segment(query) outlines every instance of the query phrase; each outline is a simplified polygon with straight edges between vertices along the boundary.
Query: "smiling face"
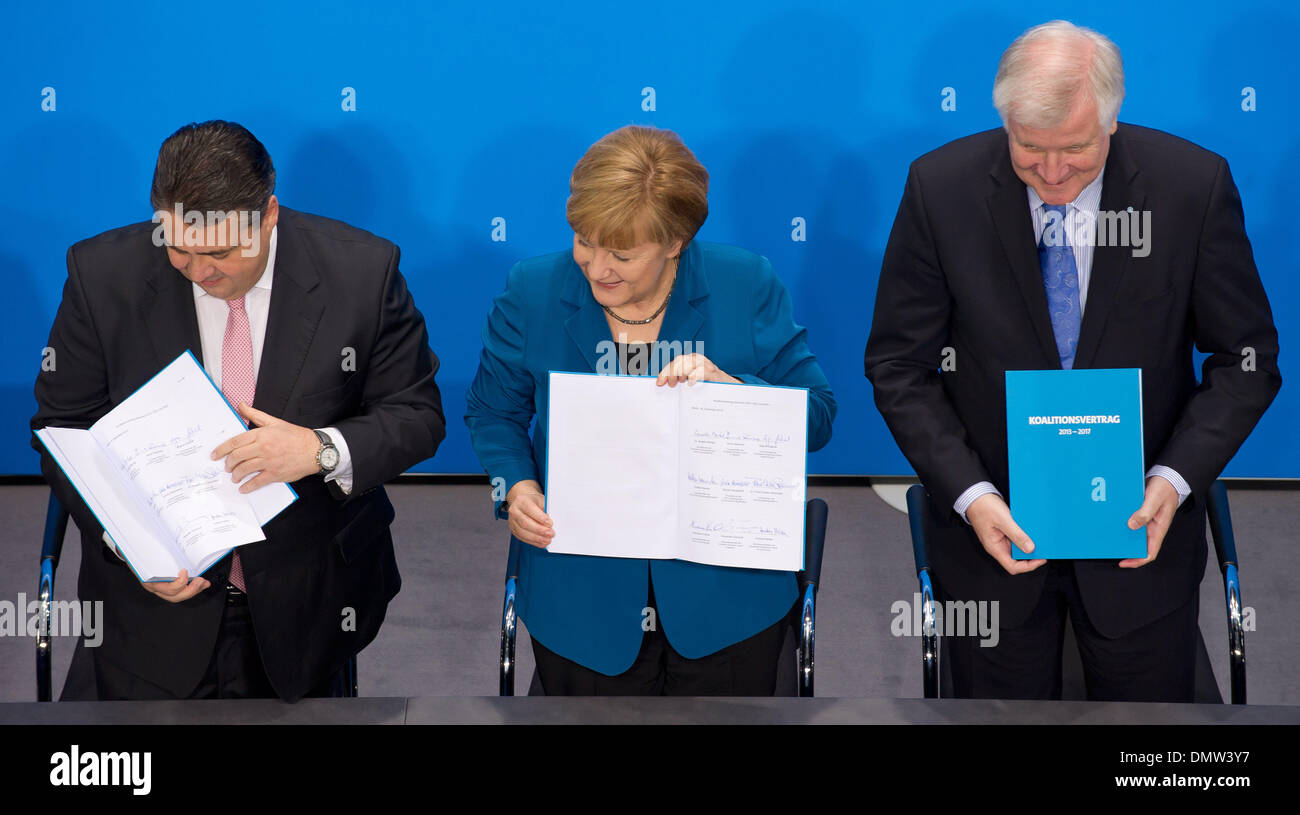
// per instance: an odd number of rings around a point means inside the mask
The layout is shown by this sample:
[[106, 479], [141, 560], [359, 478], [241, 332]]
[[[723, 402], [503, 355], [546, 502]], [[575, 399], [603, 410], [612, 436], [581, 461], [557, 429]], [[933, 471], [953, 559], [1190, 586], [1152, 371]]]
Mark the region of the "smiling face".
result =
[[252, 289], [264, 273], [269, 255], [270, 235], [278, 219], [278, 202], [272, 194], [261, 215], [256, 242], [247, 234], [241, 234], [238, 216], [227, 218], [223, 236], [220, 230], [208, 231], [200, 229], [186, 230], [184, 223], [177, 223], [171, 211], [160, 211], [161, 229], [167, 243], [166, 250], [169, 262], [187, 279], [199, 285], [206, 293], [224, 300], [238, 299]]
[[668, 245], [645, 241], [627, 249], [613, 249], [600, 246], [598, 236], [587, 237], [574, 233], [573, 258], [590, 284], [594, 298], [600, 305], [613, 309], [624, 308], [628, 313], [619, 314], [627, 319], [647, 316], [661, 305], [672, 284], [673, 275], [669, 268], [674, 269], [682, 248], [682, 240]]
[[1108, 154], [1110, 137], [1118, 126], [1113, 120], [1107, 128], [1101, 125], [1095, 101], [1089, 100], [1075, 106], [1065, 121], [1056, 127], [1041, 129], [1027, 127], [1010, 118], [1006, 124], [1013, 167], [1018, 177], [1049, 205], [1063, 205], [1074, 201], [1085, 187], [1095, 179], [1104, 166]]

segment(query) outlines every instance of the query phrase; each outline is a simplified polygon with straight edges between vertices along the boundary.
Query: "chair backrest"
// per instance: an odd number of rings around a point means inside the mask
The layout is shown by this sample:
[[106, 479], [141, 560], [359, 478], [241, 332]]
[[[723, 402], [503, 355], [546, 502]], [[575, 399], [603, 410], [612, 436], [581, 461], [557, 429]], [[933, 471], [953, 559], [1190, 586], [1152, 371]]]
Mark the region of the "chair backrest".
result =
[[807, 501], [806, 506], [805, 531], [805, 550], [804, 569], [797, 574], [801, 593], [810, 585], [819, 585], [828, 515], [828, 507], [824, 499], [814, 498]]
[[69, 518], [69, 514], [51, 490], [48, 502], [39, 567], [38, 590], [39, 611], [45, 624], [37, 637], [36, 659], [37, 701], [52, 701], [52, 655], [53, 641], [49, 633], [50, 617], [54, 596], [54, 582]]
[[512, 578], [517, 577], [520, 554], [519, 550], [520, 542], [512, 535], [510, 539], [506, 575], [505, 580], [508, 581]]
[[927, 495], [924, 488], [921, 484], [914, 484], [907, 490], [906, 497], [909, 524], [913, 549], [915, 567], [918, 574], [928, 569], [928, 559], [925, 547], [925, 538], [924, 520], [926, 512]]
[[69, 519], [69, 513], [51, 490], [48, 501], [41, 557], [42, 561], [51, 558], [56, 569], [61, 555], [62, 545]]
[[1208, 490], [1207, 512], [1216, 553], [1221, 570], [1226, 570], [1227, 565], [1236, 565], [1238, 561], [1227, 494], [1226, 485], [1222, 480], [1216, 480]]

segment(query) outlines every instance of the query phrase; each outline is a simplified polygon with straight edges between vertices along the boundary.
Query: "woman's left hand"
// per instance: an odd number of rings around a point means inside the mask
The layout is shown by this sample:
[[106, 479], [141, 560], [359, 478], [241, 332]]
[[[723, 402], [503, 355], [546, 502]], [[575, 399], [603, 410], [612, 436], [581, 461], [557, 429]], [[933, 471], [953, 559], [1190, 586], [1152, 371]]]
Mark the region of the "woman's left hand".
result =
[[671, 387], [682, 382], [692, 385], [700, 381], [708, 381], [724, 383], [741, 384], [741, 380], [731, 376], [719, 369], [715, 364], [702, 354], [694, 353], [677, 357], [660, 371], [656, 384], [660, 386], [667, 385]]

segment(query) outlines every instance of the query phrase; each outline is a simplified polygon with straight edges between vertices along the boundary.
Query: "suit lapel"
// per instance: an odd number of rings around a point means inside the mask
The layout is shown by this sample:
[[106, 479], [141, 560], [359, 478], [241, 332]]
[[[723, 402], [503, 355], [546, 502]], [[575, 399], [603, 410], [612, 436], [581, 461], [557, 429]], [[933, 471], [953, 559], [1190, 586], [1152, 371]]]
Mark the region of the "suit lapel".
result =
[[[1131, 247], [1115, 245], [1113, 235], [1106, 246], [1097, 245], [1095, 249], [1075, 361], [1075, 368], [1090, 367], [1099, 347], [1107, 319], [1113, 307], [1116, 293], [1132, 253]], [[1145, 191], [1141, 189], [1137, 178], [1138, 169], [1122, 139], [1123, 126], [1113, 135], [1103, 179], [1099, 213], [1127, 211], [1130, 207], [1140, 213], [1145, 205]]]
[[292, 419], [297, 413], [286, 411], [289, 398], [297, 383], [325, 307], [314, 260], [294, 227], [294, 213], [281, 206], [271, 298], [266, 331], [255, 391], [254, 407], [276, 417]]
[[573, 263], [561, 299], [573, 310], [564, 323], [565, 331], [587, 364], [589, 371], [596, 373], [599, 355], [599, 343], [610, 340], [610, 334], [603, 310], [593, 297], [586, 279], [577, 265]]
[[987, 200], [990, 213], [1010, 266], [1010, 270], [1021, 292], [1034, 334], [1047, 367], [1060, 368], [1060, 363], [1049, 313], [1025, 186], [1011, 167], [1009, 153], [1004, 138], [998, 159], [991, 171], [996, 187]]
[[701, 263], [702, 252], [697, 242], [692, 241], [682, 253], [673, 294], [666, 311], [658, 339], [662, 341], [694, 341], [704, 323], [703, 315], [697, 306], [709, 293], [708, 281]]
[[[673, 290], [658, 337], [659, 341], [694, 340], [703, 325], [705, 319], [696, 305], [709, 294], [707, 281], [700, 266], [700, 250], [696, 242], [692, 241], [683, 252]], [[566, 332], [593, 372], [597, 371], [600, 343], [611, 341], [609, 325], [603, 308], [596, 302], [585, 277], [574, 263], [560, 299], [574, 309], [564, 324]]]

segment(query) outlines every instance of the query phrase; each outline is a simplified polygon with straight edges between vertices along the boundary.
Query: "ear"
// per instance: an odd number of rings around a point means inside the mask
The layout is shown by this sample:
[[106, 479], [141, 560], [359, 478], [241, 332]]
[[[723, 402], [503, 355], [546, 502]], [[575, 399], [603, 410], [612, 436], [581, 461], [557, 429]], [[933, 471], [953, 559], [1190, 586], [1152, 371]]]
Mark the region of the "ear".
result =
[[1112, 122], [1109, 131], [1109, 135], [1113, 135], [1117, 129], [1117, 119]]
[[680, 256], [684, 242], [678, 238], [670, 247], [668, 254], [668, 258], [676, 258]]
[[269, 236], [270, 231], [275, 227], [278, 221], [278, 200], [274, 194], [269, 197], [267, 204], [264, 209], [261, 220], [261, 227], [265, 234]]

